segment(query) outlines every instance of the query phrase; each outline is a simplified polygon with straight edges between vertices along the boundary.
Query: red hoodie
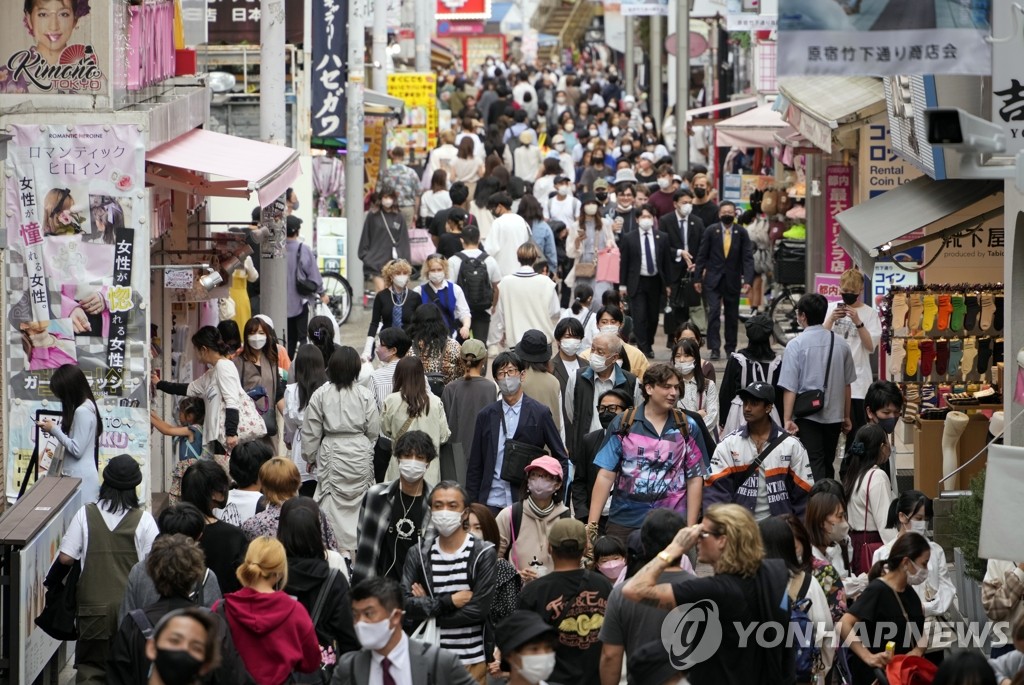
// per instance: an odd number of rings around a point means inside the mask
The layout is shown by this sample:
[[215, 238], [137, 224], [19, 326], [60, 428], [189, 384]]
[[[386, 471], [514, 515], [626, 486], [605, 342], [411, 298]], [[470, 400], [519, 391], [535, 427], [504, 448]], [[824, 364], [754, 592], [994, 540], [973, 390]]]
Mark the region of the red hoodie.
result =
[[293, 671], [312, 673], [320, 667], [321, 657], [317, 636], [307, 610], [296, 600], [283, 592], [261, 593], [249, 588], [244, 588], [225, 597], [225, 611], [233, 642], [249, 673], [259, 685], [280, 685], [288, 680]]

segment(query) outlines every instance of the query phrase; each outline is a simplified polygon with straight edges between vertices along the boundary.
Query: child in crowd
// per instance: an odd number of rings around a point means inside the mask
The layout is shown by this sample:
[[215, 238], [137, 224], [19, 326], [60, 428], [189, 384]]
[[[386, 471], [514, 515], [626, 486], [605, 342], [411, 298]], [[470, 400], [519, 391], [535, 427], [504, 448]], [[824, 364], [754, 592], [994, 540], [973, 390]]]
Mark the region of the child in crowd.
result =
[[594, 565], [615, 587], [625, 581], [627, 568], [626, 550], [622, 542], [615, 538], [608, 536], [602, 536], [594, 543]]

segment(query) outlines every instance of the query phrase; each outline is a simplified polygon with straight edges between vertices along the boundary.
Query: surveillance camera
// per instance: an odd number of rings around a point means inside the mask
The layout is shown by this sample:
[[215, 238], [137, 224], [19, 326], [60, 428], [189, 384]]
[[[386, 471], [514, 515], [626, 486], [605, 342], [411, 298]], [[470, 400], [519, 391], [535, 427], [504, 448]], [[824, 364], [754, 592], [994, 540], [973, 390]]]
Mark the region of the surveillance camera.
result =
[[1006, 151], [1006, 139], [1002, 129], [991, 122], [970, 114], [959, 108], [929, 108], [924, 111], [927, 139], [930, 144], [946, 147], [968, 153], [977, 153], [998, 154]]

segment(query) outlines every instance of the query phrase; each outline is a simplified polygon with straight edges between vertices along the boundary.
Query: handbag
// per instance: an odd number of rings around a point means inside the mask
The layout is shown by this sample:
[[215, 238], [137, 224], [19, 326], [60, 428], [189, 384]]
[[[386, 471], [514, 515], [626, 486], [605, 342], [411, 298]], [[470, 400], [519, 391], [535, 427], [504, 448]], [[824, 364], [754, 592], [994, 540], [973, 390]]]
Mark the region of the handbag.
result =
[[792, 412], [793, 416], [797, 418], [803, 418], [819, 412], [824, 408], [825, 396], [825, 392], [828, 386], [835, 339], [835, 333], [830, 333], [830, 342], [828, 359], [824, 379], [824, 387], [821, 389], [808, 390], [798, 393], [795, 399]]
[[673, 308], [684, 308], [697, 307], [702, 304], [702, 295], [696, 291], [694, 279], [687, 275], [685, 275], [675, 284], [672, 290], [670, 303]]
[[598, 251], [597, 259], [596, 280], [601, 282], [618, 283], [620, 276], [620, 252], [618, 247], [610, 247]]
[[[239, 444], [250, 442], [265, 437], [267, 433], [266, 423], [258, 411], [252, 398], [247, 394], [241, 392], [241, 400], [239, 406], [239, 419], [237, 429], [237, 435]], [[226, 435], [225, 430], [226, 412], [221, 412], [219, 419], [219, 435]]]
[[408, 230], [410, 249], [410, 263], [415, 266], [420, 266], [424, 264], [429, 256], [436, 251], [429, 232], [426, 228], [413, 228]]
[[525, 478], [526, 467], [536, 458], [546, 453], [544, 449], [540, 447], [511, 439], [506, 426], [504, 416], [504, 412], [499, 406], [499, 414], [503, 431], [506, 437], [500, 477], [514, 485], [520, 485]]
[[410, 636], [410, 640], [422, 642], [436, 647], [440, 647], [440, 632], [437, 626], [435, 618], [429, 618], [421, 623]]
[[590, 279], [595, 277], [597, 270], [597, 264], [594, 262], [577, 262], [575, 266], [575, 277], [577, 278]]
[[[48, 585], [45, 593], [44, 606], [41, 612], [34, 620], [35, 625], [52, 638], [61, 641], [73, 641], [78, 639], [79, 635], [77, 621], [77, 591], [81, 570], [81, 562], [76, 559], [67, 575], [60, 581]], [[59, 560], [55, 560], [54, 564], [60, 564]]]
[[[883, 546], [882, 542], [862, 543], [855, 554], [851, 564], [855, 573], [868, 573], [872, 565], [872, 561], [875, 551]], [[869, 475], [866, 490], [866, 495], [864, 525], [864, 532], [867, 532], [867, 521], [870, 508], [870, 483], [874, 473], [873, 469]]]

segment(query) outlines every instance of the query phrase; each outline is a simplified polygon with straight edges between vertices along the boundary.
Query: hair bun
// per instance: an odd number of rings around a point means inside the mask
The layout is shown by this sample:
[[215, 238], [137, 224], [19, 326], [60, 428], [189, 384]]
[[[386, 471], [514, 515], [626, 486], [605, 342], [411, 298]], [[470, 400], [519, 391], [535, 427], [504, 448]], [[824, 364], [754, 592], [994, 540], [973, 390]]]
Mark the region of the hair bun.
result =
[[860, 441], [855, 441], [850, 448], [850, 454], [857, 456], [864, 456], [866, 453], [866, 446], [864, 442]]

